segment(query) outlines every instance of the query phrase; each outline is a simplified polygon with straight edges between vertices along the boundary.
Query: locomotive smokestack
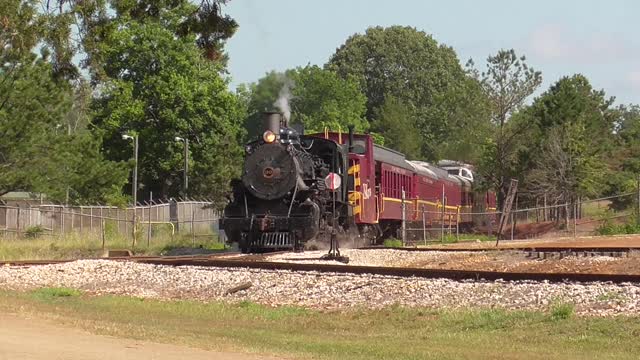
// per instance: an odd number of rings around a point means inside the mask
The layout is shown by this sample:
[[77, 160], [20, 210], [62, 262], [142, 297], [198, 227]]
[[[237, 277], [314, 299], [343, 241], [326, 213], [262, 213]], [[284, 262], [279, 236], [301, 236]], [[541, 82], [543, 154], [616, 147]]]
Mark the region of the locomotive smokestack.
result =
[[282, 118], [282, 113], [278, 112], [263, 112], [263, 131], [271, 130], [275, 134], [279, 134]]
[[348, 128], [348, 142], [349, 140], [348, 148], [348, 152], [352, 153], [354, 148], [354, 127], [353, 125], [349, 125]]

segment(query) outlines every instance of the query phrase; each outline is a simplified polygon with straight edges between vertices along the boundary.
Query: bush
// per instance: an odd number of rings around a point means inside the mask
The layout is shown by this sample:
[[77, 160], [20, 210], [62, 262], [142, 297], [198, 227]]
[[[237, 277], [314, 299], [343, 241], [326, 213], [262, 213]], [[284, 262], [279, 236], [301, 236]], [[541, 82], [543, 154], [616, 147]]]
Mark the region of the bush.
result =
[[634, 217], [623, 224], [615, 224], [610, 218], [606, 218], [600, 226], [596, 230], [597, 235], [608, 235], [631, 234], [640, 234], [640, 225], [635, 217]]
[[551, 318], [554, 320], [565, 320], [571, 318], [574, 312], [575, 308], [574, 304], [568, 303], [557, 303], [551, 307]]
[[35, 225], [37, 226], [32, 226], [27, 228], [25, 232], [25, 237], [27, 238], [34, 239], [39, 237], [44, 233], [45, 229], [44, 227], [40, 225]]
[[403, 244], [401, 240], [397, 239], [385, 239], [383, 243], [384, 247], [391, 248], [399, 248], [403, 247]]

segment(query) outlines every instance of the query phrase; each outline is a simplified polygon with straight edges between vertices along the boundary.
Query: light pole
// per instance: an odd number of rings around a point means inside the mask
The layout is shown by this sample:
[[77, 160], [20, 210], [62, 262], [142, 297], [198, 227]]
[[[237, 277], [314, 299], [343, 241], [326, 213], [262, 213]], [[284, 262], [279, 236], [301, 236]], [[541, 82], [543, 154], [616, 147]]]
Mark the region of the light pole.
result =
[[124, 134], [122, 136], [123, 140], [134, 140], [134, 161], [135, 165], [133, 175], [132, 195], [133, 199], [133, 244], [135, 247], [136, 239], [136, 213], [137, 199], [138, 165], [138, 135], [132, 136]]
[[183, 191], [183, 195], [186, 201], [187, 196], [188, 186], [188, 162], [189, 146], [189, 142], [188, 138], [184, 138], [176, 136], [175, 141], [184, 143], [184, 170]]

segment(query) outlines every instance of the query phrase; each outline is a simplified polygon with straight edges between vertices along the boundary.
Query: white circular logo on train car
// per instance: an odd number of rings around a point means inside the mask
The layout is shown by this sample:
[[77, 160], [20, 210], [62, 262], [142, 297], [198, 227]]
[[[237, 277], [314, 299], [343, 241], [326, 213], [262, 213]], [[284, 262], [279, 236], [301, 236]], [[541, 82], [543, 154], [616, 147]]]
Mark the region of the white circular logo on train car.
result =
[[335, 173], [329, 173], [325, 179], [324, 181], [325, 183], [326, 188], [333, 191], [339, 188], [341, 184], [341, 176]]

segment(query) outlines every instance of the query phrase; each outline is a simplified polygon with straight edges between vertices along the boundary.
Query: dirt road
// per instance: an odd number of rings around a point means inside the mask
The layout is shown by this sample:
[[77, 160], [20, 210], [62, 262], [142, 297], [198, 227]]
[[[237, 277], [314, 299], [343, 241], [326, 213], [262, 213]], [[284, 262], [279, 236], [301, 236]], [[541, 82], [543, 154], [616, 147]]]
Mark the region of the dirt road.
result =
[[16, 359], [31, 360], [59, 359], [70, 360], [150, 359], [157, 360], [184, 359], [197, 360], [211, 359], [222, 360], [278, 360], [272, 357], [233, 353], [207, 351], [185, 347], [95, 335], [80, 330], [56, 325], [50, 322], [30, 320], [18, 316], [0, 314], [0, 360], [12, 360]]

